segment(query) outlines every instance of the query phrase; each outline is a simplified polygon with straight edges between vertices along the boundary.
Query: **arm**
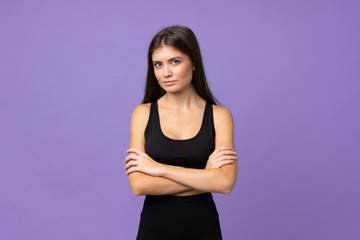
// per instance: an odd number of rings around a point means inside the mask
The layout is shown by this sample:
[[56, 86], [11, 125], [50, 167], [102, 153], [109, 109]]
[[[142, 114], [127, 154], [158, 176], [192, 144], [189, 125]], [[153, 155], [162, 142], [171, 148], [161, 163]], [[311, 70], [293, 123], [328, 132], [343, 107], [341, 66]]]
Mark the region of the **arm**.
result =
[[[192, 188], [165, 178], [152, 176], [141, 172], [134, 172], [128, 175], [129, 184], [131, 189], [135, 195], [154, 195], [173, 194], [180, 193], [186, 191], [193, 189]], [[150, 110], [150, 104], [143, 104], [136, 107], [133, 112], [131, 119], [131, 127], [130, 148], [136, 148], [142, 151], [145, 151], [145, 140], [144, 133], [148, 119], [149, 114]], [[132, 155], [135, 153], [131, 153], [128, 155]]]
[[140, 195], [170, 195], [179, 193], [187, 191], [192, 189], [192, 188], [162, 177], [156, 177], [152, 176], [139, 172], [134, 172], [129, 175], [129, 182], [131, 189], [135, 195], [139, 196]]
[[[209, 169], [192, 169], [173, 166], [157, 163], [142, 151], [138, 149], [129, 149], [128, 151], [136, 154], [127, 158], [126, 162], [128, 162], [126, 169], [128, 169], [127, 173], [131, 173], [137, 171], [144, 172], [150, 175], [158, 177], [163, 177], [200, 191], [209, 192], [230, 193], [235, 185], [237, 172], [237, 168], [236, 153], [223, 147], [221, 150], [215, 150], [214, 153], [218, 151], [215, 155], [222, 159], [223, 162], [227, 162], [227, 165], [222, 166], [221, 168]], [[220, 149], [219, 146], [228, 146], [235, 151], [233, 140], [234, 134], [233, 120], [230, 111], [225, 108], [216, 106], [214, 109], [214, 120], [216, 133], [215, 142], [216, 149]]]
[[[172, 166], [164, 166], [162, 174], [159, 175], [191, 187], [198, 190], [208, 192], [215, 192], [228, 194], [232, 191], [235, 185], [237, 176], [237, 161], [233, 161], [234, 164], [228, 164], [220, 168], [199, 170], [195, 169], [188, 169]], [[214, 121], [216, 134], [215, 139], [215, 148], [217, 149], [221, 146], [225, 146], [229, 147], [235, 151], [234, 140], [234, 128], [233, 119], [230, 111], [224, 107], [214, 106]], [[227, 156], [231, 156], [231, 153], [224, 150], [226, 152]]]

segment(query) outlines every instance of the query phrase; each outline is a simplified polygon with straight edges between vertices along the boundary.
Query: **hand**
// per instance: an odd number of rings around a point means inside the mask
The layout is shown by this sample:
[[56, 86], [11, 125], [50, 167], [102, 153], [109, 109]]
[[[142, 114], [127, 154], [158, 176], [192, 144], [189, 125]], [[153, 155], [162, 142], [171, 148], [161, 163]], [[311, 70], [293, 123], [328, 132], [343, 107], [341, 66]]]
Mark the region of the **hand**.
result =
[[221, 147], [216, 149], [215, 150], [215, 151], [210, 155], [205, 169], [218, 168], [220, 168], [226, 165], [233, 164], [236, 160], [237, 159], [236, 152], [231, 149], [233, 148], [227, 147]]
[[160, 175], [162, 168], [160, 163], [158, 163], [141, 150], [135, 148], [131, 148], [127, 150], [127, 151], [129, 155], [125, 158], [125, 161], [126, 165], [124, 169], [127, 170], [125, 174], [129, 174], [136, 171], [142, 172], [152, 176], [160, 176]]

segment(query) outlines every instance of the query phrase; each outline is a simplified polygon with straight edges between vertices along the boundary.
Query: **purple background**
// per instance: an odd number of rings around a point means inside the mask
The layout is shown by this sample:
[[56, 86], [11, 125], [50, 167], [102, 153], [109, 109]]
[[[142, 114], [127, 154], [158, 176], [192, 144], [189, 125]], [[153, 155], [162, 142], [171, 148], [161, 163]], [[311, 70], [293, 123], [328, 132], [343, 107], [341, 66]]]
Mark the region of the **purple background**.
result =
[[214, 194], [220, 216], [224, 239], [265, 240], [360, 239], [360, 149], [360, 107], [360, 26], [359, 1], [351, 1], [197, 1], [20, 1], [0, 0], [0, 7], [0, 185], [0, 240], [62, 240], [135, 239], [143, 198], [134, 196], [131, 192], [123, 168], [129, 137], [130, 116], [133, 109], [142, 99], [145, 79], [147, 47], [153, 35], [163, 27], [175, 24], [186, 25], [193, 29], [199, 40], [210, 86], [215, 96], [232, 111], [235, 121], [235, 143], [239, 156], [238, 184], [230, 195]]

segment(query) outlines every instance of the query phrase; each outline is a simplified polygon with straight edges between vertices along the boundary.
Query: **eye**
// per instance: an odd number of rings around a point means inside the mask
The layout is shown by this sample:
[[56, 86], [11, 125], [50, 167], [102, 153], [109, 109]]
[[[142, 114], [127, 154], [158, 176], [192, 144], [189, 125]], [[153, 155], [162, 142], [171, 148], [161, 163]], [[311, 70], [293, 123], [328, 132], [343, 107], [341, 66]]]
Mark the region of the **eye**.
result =
[[174, 64], [175, 65], [180, 63], [180, 61], [176, 59], [174, 59], [173, 61], [172, 59], [172, 64]]
[[161, 63], [157, 62], [155, 62], [154, 65], [155, 68], [157, 68], [161, 66]]

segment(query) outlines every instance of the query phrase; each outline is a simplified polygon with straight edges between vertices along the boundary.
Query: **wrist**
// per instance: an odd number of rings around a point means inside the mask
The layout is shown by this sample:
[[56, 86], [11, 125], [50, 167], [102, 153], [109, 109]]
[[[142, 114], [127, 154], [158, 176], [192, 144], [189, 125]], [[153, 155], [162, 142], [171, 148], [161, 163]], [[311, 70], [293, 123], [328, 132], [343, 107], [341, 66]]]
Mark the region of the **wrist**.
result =
[[166, 169], [166, 166], [164, 164], [160, 164], [159, 166], [158, 177], [164, 177]]

